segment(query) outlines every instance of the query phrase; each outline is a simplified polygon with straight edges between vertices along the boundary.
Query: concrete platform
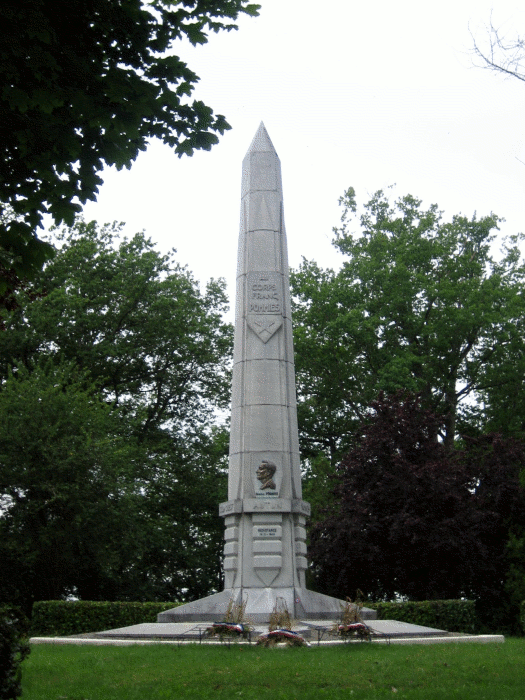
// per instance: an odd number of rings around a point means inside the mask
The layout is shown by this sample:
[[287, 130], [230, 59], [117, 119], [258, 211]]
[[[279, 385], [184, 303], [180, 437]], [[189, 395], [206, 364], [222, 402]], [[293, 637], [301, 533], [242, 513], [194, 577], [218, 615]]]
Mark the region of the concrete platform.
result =
[[[446, 636], [449, 634], [447, 631], [419, 625], [391, 620], [364, 620], [365, 623], [374, 634], [395, 637], [429, 637]], [[326, 621], [322, 620], [314, 621], [309, 620], [302, 623], [312, 630], [325, 630], [328, 632], [332, 627], [334, 623], [328, 625]]]
[[[88, 634], [65, 637], [35, 637], [30, 639], [31, 644], [74, 644], [117, 645], [126, 646], [132, 644], [171, 644], [192, 643], [221, 644], [220, 639], [207, 637], [205, 633], [207, 627], [211, 626], [213, 622], [183, 623], [146, 623]], [[464, 643], [500, 643], [504, 641], [503, 635], [471, 635], [452, 633], [437, 629], [393, 620], [373, 620], [366, 623], [372, 632], [371, 643], [406, 644]], [[297, 621], [293, 629], [313, 645], [318, 646], [351, 643], [362, 643], [358, 640], [343, 640], [331, 634], [333, 624], [324, 620]], [[255, 624], [249, 640], [244, 640], [227, 638], [227, 643], [249, 644], [254, 642], [258, 636], [268, 631], [266, 625]]]
[[[98, 638], [137, 639], [152, 639], [156, 640], [185, 638], [192, 639], [201, 639], [205, 633], [206, 628], [211, 626], [212, 622], [200, 622], [196, 623], [146, 623], [94, 633], [93, 637]], [[447, 632], [443, 630], [391, 620], [375, 620], [367, 621], [367, 625], [375, 634], [396, 637], [448, 636]], [[306, 638], [317, 638], [320, 631], [324, 636], [329, 635], [334, 623], [323, 620], [296, 621], [294, 630]], [[255, 638], [267, 632], [267, 625], [253, 624], [251, 636]]]

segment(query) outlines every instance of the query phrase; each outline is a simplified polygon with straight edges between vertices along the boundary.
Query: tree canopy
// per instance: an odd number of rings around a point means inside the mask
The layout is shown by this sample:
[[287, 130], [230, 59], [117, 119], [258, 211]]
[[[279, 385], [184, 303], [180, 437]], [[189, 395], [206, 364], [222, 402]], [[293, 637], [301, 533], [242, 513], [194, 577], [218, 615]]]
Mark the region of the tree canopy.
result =
[[340, 200], [343, 209], [341, 225], [335, 229], [334, 244], [343, 256], [340, 270], [325, 270], [306, 260], [292, 276], [292, 285], [300, 441], [306, 469], [304, 496], [312, 501], [311, 553], [315, 585], [323, 592], [342, 597], [362, 591], [373, 599], [401, 596], [419, 599], [471, 596], [477, 599], [486, 622], [513, 630], [523, 592], [525, 500], [523, 490], [524, 431], [525, 319], [525, 268], [520, 255], [521, 234], [503, 240], [500, 252], [495, 249], [499, 218], [493, 214], [482, 217], [457, 215], [446, 221], [436, 204], [424, 209], [420, 200], [408, 194], [393, 201], [385, 192], [377, 191], [359, 212], [354, 190], [350, 188]]
[[400, 389], [420, 393], [424, 406], [443, 417], [439, 430], [446, 447], [451, 447], [458, 432], [478, 431], [480, 421], [487, 419], [490, 401], [507, 402], [513, 388], [522, 387], [525, 357], [522, 328], [525, 311], [523, 288], [525, 273], [518, 246], [522, 237], [516, 236], [505, 243], [501, 255], [494, 255], [492, 249], [499, 220], [495, 215], [468, 218], [460, 214], [445, 222], [436, 204], [424, 210], [419, 200], [409, 195], [397, 199], [392, 205], [384, 192], [378, 191], [365, 206], [352, 231], [358, 208], [352, 187], [340, 200], [343, 207], [342, 226], [336, 229], [334, 244], [344, 256], [340, 271], [323, 270], [314, 262], [305, 261], [292, 276], [292, 284], [299, 422], [303, 452], [311, 460], [324, 453], [334, 465], [345, 450], [347, 440], [381, 390], [391, 394]]
[[56, 233], [58, 252], [34, 282], [41, 295], [28, 302], [22, 290], [17, 293], [18, 306], [6, 316], [6, 328], [0, 335], [0, 496], [4, 505], [0, 519], [0, 557], [11, 564], [0, 571], [0, 597], [28, 604], [34, 599], [64, 596], [72, 591], [86, 599], [185, 599], [202, 596], [220, 587], [223, 525], [217, 514], [217, 503], [226, 496], [225, 457], [227, 453], [226, 429], [217, 426], [217, 411], [228, 404], [232, 328], [221, 320], [226, 304], [223, 281], [211, 281], [202, 292], [189, 272], [175, 262], [173, 253], [161, 256], [143, 234], [122, 239], [119, 226], [103, 226], [78, 221], [72, 229], [65, 228]]
[[[194, 45], [207, 43], [208, 33], [236, 29], [235, 21], [240, 14], [257, 15], [258, 6], [245, 0], [149, 0], [3, 0], [0, 10], [2, 29], [0, 41], [0, 202], [13, 208], [15, 216], [0, 223], [0, 266], [24, 278], [39, 269], [52, 250], [34, 234], [45, 212], [51, 214], [56, 222], [70, 225], [84, 202], [95, 199], [102, 180], [99, 174], [105, 165], [128, 168], [151, 138], [158, 138], [175, 149], [177, 155], [192, 154], [196, 148], [209, 150], [229, 125], [221, 114], [216, 116], [208, 106], [190, 96], [199, 77], [172, 50], [175, 40], [186, 39]], [[6, 286], [10, 280], [0, 280]]]
[[[449, 451], [435, 436], [442, 418], [423, 408], [419, 396], [399, 393], [389, 397], [382, 395], [372, 403], [370, 413], [355, 434], [350, 448], [338, 466], [333, 484], [335, 498], [313, 530], [311, 551], [321, 590], [341, 597], [353, 594], [357, 588], [374, 600], [399, 596], [420, 600], [473, 596], [494, 609], [499, 608], [505, 595], [509, 605], [514, 605], [515, 619], [521, 600], [511, 594], [522, 587], [509, 586], [509, 568], [512, 556], [507, 547], [512, 530], [522, 535], [525, 518], [525, 495], [519, 479], [525, 455], [524, 442], [494, 434], [466, 439], [461, 450]], [[523, 571], [524, 563], [516, 558], [516, 572]]]

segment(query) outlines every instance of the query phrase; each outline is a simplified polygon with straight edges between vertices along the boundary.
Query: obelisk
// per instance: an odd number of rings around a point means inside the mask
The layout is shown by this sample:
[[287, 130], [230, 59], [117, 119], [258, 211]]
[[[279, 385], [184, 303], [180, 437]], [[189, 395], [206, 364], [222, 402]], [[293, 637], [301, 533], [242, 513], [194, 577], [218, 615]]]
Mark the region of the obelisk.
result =
[[221, 504], [219, 513], [225, 517], [225, 588], [247, 599], [247, 613], [254, 616], [272, 609], [277, 597], [283, 598], [291, 613], [296, 606], [297, 590], [305, 588], [304, 573], [307, 565], [305, 518], [310, 512], [309, 505], [302, 500], [297, 418], [287, 247], [284, 221], [280, 161], [262, 122], [243, 161], [242, 175], [241, 214], [238, 256], [228, 491], [228, 502]]
[[296, 620], [336, 619], [341, 611], [341, 601], [305, 589], [306, 553], [306, 518], [310, 512], [309, 504], [302, 500], [287, 246], [284, 221], [280, 161], [262, 122], [243, 161], [240, 229], [238, 255], [228, 491], [228, 501], [221, 504], [219, 511], [225, 521], [224, 567], [226, 588], [221, 592], [158, 615], [158, 622], [223, 620], [229, 601], [246, 603], [246, 617], [255, 622], [267, 622], [278, 598]]

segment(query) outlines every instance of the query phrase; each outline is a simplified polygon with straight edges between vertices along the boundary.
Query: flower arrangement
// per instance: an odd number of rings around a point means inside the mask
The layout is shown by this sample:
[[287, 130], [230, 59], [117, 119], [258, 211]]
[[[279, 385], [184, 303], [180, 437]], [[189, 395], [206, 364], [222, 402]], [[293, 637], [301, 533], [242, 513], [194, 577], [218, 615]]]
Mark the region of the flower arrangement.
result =
[[246, 618], [245, 613], [247, 603], [247, 599], [239, 603], [235, 603], [233, 599], [230, 599], [224, 620], [214, 624], [206, 629], [206, 633], [208, 637], [218, 636], [222, 639], [223, 636], [236, 637], [246, 639], [253, 628]]
[[283, 598], [278, 597], [273, 610], [270, 616], [269, 625], [269, 631], [266, 635], [261, 635], [257, 641], [257, 645], [268, 647], [274, 646], [278, 644], [285, 644], [289, 646], [305, 646], [307, 643], [304, 638], [292, 629], [295, 624], [287, 608]]
[[340, 636], [346, 638], [353, 636], [370, 639], [370, 629], [363, 623], [356, 622], [358, 623], [342, 624], [337, 625], [337, 631]]
[[332, 632], [343, 638], [355, 637], [370, 639], [370, 629], [363, 621], [361, 614], [363, 603], [359, 601], [353, 602], [348, 596], [345, 604], [341, 609], [341, 618], [339, 622], [335, 623]]

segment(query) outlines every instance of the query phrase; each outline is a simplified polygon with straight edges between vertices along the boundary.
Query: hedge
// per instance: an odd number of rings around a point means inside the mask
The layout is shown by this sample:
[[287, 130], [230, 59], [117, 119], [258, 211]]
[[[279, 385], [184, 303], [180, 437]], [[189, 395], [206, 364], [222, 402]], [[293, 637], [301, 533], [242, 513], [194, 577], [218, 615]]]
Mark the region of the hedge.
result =
[[178, 606], [181, 603], [153, 602], [133, 602], [75, 601], [39, 601], [34, 603], [32, 611], [31, 632], [32, 636], [62, 636], [100, 631], [149, 622], [156, 622], [158, 613]]
[[436, 600], [434, 601], [419, 601], [367, 603], [367, 607], [377, 610], [378, 619], [391, 619], [453, 632], [470, 633], [477, 632], [479, 624], [474, 600]]
[[[79, 634], [117, 628], [147, 622], [156, 622], [158, 613], [176, 607], [182, 603], [71, 601], [40, 601], [33, 604], [31, 631], [32, 636], [47, 636]], [[377, 610], [378, 619], [392, 619], [454, 632], [475, 633], [479, 631], [480, 626], [474, 600], [437, 600], [435, 601], [420, 601], [367, 603], [367, 607]], [[520, 614], [521, 626], [525, 634], [525, 600], [521, 604]]]

